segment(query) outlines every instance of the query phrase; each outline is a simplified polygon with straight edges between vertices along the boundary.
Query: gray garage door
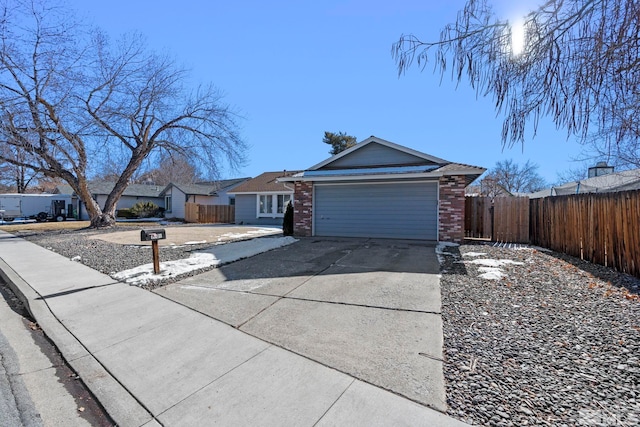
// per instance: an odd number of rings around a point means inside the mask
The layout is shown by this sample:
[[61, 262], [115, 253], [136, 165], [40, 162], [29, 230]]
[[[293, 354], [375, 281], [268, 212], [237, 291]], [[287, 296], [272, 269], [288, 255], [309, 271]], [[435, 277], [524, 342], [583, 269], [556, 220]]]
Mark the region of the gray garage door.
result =
[[423, 182], [421, 183], [376, 183], [340, 185], [336, 184], [329, 185], [319, 184], [315, 185], [314, 209], [315, 227], [315, 236], [370, 237], [437, 240], [437, 183]]

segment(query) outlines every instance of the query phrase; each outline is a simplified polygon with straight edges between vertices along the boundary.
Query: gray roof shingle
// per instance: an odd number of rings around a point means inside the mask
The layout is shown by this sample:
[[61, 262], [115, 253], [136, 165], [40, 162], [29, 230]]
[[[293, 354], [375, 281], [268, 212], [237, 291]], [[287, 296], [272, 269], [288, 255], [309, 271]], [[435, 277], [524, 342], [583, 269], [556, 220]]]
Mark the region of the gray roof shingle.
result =
[[[164, 190], [164, 186], [141, 184], [129, 184], [122, 195], [129, 196], [157, 198], [160, 197], [160, 193]], [[113, 189], [115, 185], [115, 182], [96, 181], [89, 182], [89, 189], [92, 194], [103, 195], [108, 195]], [[56, 191], [60, 194], [73, 194], [74, 192], [72, 188], [67, 184], [57, 186]]]
[[528, 198], [538, 198], [552, 196], [601, 192], [613, 192], [640, 189], [640, 169], [634, 169], [632, 170], [622, 171], [613, 173], [571, 182], [545, 189], [529, 194]]

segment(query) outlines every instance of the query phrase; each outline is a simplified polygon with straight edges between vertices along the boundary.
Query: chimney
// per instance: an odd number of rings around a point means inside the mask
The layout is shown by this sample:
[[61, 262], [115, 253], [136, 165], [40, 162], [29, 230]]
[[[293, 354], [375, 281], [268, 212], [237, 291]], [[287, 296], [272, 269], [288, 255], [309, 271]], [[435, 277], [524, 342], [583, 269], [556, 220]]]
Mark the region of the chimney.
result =
[[606, 162], [603, 161], [599, 162], [593, 167], [588, 168], [588, 178], [591, 178], [611, 174], [614, 172], [614, 167], [608, 166]]

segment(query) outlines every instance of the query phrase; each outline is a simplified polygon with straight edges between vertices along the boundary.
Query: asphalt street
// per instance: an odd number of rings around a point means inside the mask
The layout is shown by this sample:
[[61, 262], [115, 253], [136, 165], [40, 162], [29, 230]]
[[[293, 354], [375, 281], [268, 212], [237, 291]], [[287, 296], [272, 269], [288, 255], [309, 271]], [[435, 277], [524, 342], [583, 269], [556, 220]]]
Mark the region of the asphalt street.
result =
[[114, 425], [103, 410], [76, 375], [64, 362], [55, 348], [45, 336], [37, 324], [32, 321], [21, 303], [6, 285], [0, 281], [0, 426], [110, 426]]

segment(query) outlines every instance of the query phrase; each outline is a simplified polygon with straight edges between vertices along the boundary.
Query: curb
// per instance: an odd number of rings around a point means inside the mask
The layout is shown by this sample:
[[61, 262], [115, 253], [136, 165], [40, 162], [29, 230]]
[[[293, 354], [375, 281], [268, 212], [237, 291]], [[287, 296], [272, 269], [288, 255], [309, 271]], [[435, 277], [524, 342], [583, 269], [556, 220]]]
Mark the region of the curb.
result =
[[123, 427], [160, 426], [151, 413], [121, 384], [102, 365], [63, 325], [50, 310], [45, 300], [9, 266], [0, 257], [0, 275], [23, 304], [48, 337], [56, 346], [66, 361], [78, 375], [117, 425]]

